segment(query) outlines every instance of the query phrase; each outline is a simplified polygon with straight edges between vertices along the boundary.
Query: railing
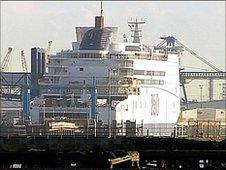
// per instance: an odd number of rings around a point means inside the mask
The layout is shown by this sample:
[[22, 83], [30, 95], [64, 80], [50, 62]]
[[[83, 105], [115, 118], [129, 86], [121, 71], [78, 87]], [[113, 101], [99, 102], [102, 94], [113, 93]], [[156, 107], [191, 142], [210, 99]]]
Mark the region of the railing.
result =
[[168, 58], [166, 54], [161, 54], [163, 55], [159, 54], [160, 55], [155, 54], [152, 56], [149, 55], [151, 54], [142, 54], [137, 53], [133, 54], [130, 54], [132, 55], [126, 54], [110, 54], [109, 58], [122, 59], [139, 59], [154, 60], [163, 61], [167, 61]]
[[57, 72], [50, 72], [47, 74], [45, 75], [50, 76], [68, 76], [68, 73], [64, 72], [66, 73], [62, 73], [61, 71]]
[[69, 67], [61, 64], [55, 63], [57, 64], [53, 63], [55, 64], [48, 64], [48, 67], [59, 67], [57, 68]]
[[186, 79], [184, 78], [189, 79], [211, 79], [209, 78], [214, 79], [226, 79], [226, 72], [180, 72], [180, 76], [182, 79]]
[[99, 126], [98, 123], [96, 125], [92, 124], [81, 126], [78, 128], [71, 129], [67, 128], [68, 129], [61, 128], [53, 130], [43, 126], [36, 131], [32, 130], [28, 130], [29, 128], [25, 128], [18, 131], [18, 128], [15, 132], [15, 128], [12, 126], [7, 126], [1, 127], [1, 132], [0, 136], [5, 136], [9, 138], [12, 136], [36, 136], [45, 137], [58, 136], [62, 137], [66, 136], [81, 137], [104, 137], [108, 138], [110, 137], [114, 138], [126, 136], [124, 137], [164, 137], [181, 138], [185, 138], [203, 140], [222, 140], [226, 138], [226, 126], [217, 127], [213, 130], [209, 131], [203, 131], [194, 126], [175, 126], [171, 128], [155, 128], [129, 127], [115, 127], [111, 124], [112, 125], [107, 125]]
[[80, 112], [83, 113], [85, 112], [86, 113], [91, 109], [87, 108], [83, 108], [69, 107], [62, 107], [64, 108], [60, 107], [40, 107], [40, 112], [44, 112], [48, 113], [46, 112], [51, 113], [49, 112], [54, 113], [63, 113], [61, 112], [66, 113], [71, 112], [75, 113], [79, 112], [80, 114]]

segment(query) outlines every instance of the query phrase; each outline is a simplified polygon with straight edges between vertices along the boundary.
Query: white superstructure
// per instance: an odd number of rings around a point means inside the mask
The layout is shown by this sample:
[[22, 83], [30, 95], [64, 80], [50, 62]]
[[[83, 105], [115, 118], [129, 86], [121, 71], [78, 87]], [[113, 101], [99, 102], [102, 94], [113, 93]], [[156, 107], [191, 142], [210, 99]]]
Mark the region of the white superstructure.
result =
[[178, 118], [180, 111], [179, 67], [179, 56], [182, 49], [175, 47], [149, 47], [143, 44], [140, 39], [141, 35], [137, 25], [145, 23], [142, 21], [129, 21], [130, 27], [134, 29], [133, 41], [132, 43], [127, 40], [121, 43], [117, 42], [117, 27], [104, 27], [103, 22], [103, 16], [98, 16], [95, 21], [95, 27], [76, 27], [77, 38], [77, 42], [73, 42], [73, 50], [62, 51], [49, 57], [48, 70], [43, 79], [38, 80], [40, 85], [46, 85], [59, 88], [46, 88], [41, 90], [41, 96], [45, 101], [45, 107], [39, 107], [39, 112], [41, 116], [40, 120], [47, 119], [56, 116], [63, 116], [73, 119], [86, 118], [91, 115], [90, 100], [90, 87], [94, 86], [94, 79], [97, 92], [97, 107], [98, 119], [106, 123], [113, 120], [120, 122], [124, 122], [127, 120], [136, 121], [136, 124], [141, 124], [145, 127], [168, 127], [174, 125]]

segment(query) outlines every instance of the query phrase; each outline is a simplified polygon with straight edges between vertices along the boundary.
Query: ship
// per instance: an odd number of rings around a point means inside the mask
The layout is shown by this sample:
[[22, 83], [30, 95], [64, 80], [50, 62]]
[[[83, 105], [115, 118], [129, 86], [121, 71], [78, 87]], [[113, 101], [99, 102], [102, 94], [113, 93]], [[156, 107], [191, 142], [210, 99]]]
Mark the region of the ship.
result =
[[38, 81], [39, 86], [44, 88], [40, 88], [39, 96], [34, 99], [31, 112], [34, 121], [41, 123], [62, 117], [69, 120], [74, 120], [78, 122], [84, 120], [93, 120], [100, 121], [104, 124], [108, 124], [114, 121], [118, 124], [122, 124], [127, 121], [134, 122], [137, 126], [146, 129], [146, 133], [156, 136], [160, 135], [159, 130], [161, 130], [163, 135], [171, 135], [180, 113], [180, 99], [179, 68], [180, 62], [179, 57], [182, 53], [182, 49], [171, 44], [164, 46], [151, 46], [145, 45], [142, 41], [142, 31], [139, 27], [146, 21], [137, 19], [128, 21], [128, 25], [132, 34], [130, 41], [124, 33], [122, 42], [118, 41], [118, 27], [105, 27], [104, 22], [104, 17], [101, 10], [101, 15], [95, 17], [95, 26], [81, 27], [76, 27], [76, 33], [77, 41], [72, 43], [72, 49], [59, 52], [48, 56], [48, 61], [46, 61], [46, 70], [44, 74]]

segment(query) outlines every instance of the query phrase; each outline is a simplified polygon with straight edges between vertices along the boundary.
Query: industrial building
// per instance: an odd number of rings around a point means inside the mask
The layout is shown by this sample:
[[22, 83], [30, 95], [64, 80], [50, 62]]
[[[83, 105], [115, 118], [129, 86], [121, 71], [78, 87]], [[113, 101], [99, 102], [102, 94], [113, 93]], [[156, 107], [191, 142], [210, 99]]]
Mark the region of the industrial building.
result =
[[39, 48], [31, 48], [31, 88], [32, 86], [31, 95], [32, 100], [34, 97], [39, 95], [39, 91], [40, 87], [39, 88], [38, 82], [39, 78], [43, 77], [43, 76], [45, 72], [46, 63], [45, 58], [46, 58], [45, 53], [45, 49]]
[[176, 132], [178, 137], [194, 138], [199, 139], [211, 139], [217, 140], [224, 139], [224, 138], [226, 134], [226, 109], [203, 108], [195, 108], [197, 109], [193, 109], [182, 111], [178, 120]]

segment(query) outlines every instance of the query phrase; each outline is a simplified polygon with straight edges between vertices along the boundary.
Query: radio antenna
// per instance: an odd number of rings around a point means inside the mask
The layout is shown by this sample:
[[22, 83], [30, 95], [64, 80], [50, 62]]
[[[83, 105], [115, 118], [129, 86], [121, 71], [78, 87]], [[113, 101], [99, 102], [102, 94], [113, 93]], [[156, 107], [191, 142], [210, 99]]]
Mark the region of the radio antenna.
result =
[[101, 1], [101, 17], [103, 13], [102, 0]]

